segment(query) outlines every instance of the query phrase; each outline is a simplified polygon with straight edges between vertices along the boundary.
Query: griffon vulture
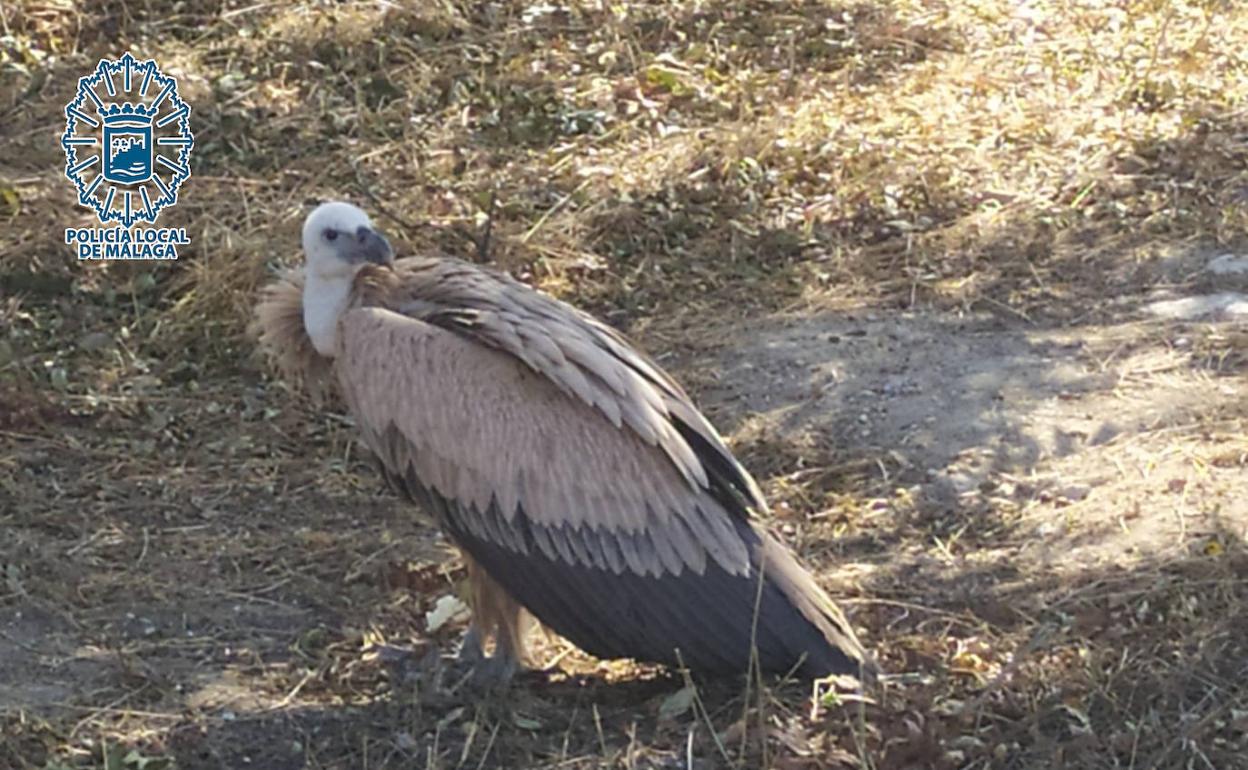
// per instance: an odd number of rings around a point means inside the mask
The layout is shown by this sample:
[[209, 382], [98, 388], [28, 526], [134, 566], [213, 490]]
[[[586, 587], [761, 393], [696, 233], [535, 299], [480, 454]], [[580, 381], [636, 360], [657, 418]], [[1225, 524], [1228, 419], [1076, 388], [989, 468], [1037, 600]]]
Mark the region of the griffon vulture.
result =
[[[755, 649], [760, 670], [811, 677], [869, 672], [873, 667], [842, 613], [788, 550], [754, 520], [767, 507], [757, 485], [675, 381], [616, 331], [587, 314], [493, 270], [455, 259], [416, 257], [394, 260], [391, 248], [361, 209], [335, 201], [315, 208], [302, 228], [305, 269], [288, 273], [267, 288], [256, 313], [261, 342], [288, 378], [335, 382], [391, 485], [424, 508], [463, 553], [469, 569], [474, 616], [462, 652], [489, 678], [508, 678], [523, 658], [523, 611], [586, 651], [603, 658], [635, 658], [714, 674], [745, 673]], [[485, 659], [481, 643], [495, 639], [495, 655]]]

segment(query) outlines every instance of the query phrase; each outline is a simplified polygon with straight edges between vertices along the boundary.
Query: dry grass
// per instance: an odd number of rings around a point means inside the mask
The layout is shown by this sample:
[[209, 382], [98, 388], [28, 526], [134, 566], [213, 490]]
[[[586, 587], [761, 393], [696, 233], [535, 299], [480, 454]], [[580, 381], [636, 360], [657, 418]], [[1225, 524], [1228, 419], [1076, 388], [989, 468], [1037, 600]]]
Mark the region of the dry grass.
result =
[[[1062, 501], [984, 497], [969, 529], [915, 498], [886, 453], [793, 442], [741, 424], [735, 441], [778, 505], [810, 522], [789, 530], [846, 602], [895, 679], [867, 705], [833, 695], [819, 709], [784, 687], [748, 697], [713, 687], [673, 716], [680, 681], [571, 656], [569, 668], [595, 677], [523, 689], [505, 704], [480, 704], [421, 675], [408, 682], [361, 649], [380, 640], [448, 650], [452, 638], [424, 640], [420, 612], [453, 581], [437, 543], [386, 495], [354, 445], [350, 425], [296, 401], [262, 375], [243, 334], [255, 289], [272, 267], [297, 259], [297, 228], [311, 201], [348, 196], [374, 210], [401, 252], [435, 248], [471, 256], [491, 197], [496, 197], [490, 257], [523, 278], [599, 312], [672, 360], [695, 391], [711, 373], [678, 365], [744, 319], [825, 311], [984, 311], [1030, 327], [1104, 323], [1140, 304], [1168, 260], [1196, 248], [1243, 246], [1248, 226], [1248, 11], [1218, 0], [781, 3], [753, 0], [601, 4], [89, 2], [19, 0], [0, 12], [0, 585], [0, 704], [0, 766], [134, 768], [153, 756], [180, 767], [472, 767], [752, 767], [1248, 767], [1248, 565], [1233, 497], [1205, 552], [1132, 555], [1063, 572], [1026, 566], [1022, 522]], [[60, 239], [64, 227], [89, 223], [62, 174], [60, 113], [81, 73], [127, 48], [177, 74], [197, 138], [192, 178], [161, 224], [187, 227], [193, 240], [177, 264], [77, 264]], [[1122, 462], [1200, 474], [1243, 474], [1245, 414], [1230, 408], [1124, 451]], [[1244, 338], [1212, 329], [1193, 332], [1194, 354], [1212, 370], [1242, 377]], [[38, 685], [41, 670], [67, 676], [79, 686]]]

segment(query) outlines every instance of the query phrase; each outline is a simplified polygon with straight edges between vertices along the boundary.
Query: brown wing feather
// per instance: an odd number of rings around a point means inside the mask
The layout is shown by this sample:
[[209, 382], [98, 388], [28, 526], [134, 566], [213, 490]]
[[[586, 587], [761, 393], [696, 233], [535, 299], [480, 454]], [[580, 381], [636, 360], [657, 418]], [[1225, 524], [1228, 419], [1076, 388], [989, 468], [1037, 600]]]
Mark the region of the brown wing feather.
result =
[[711, 490], [730, 513], [743, 516], [766, 511], [766, 504], [752, 477], [744, 470], [678, 384], [651, 359], [624, 340], [617, 331], [576, 308], [532, 290], [507, 275], [455, 260], [409, 259], [395, 265], [400, 290], [396, 310], [473, 337], [484, 344], [508, 352], [554, 383], [565, 393], [593, 407], [617, 427], [624, 424], [647, 443], [659, 446], [690, 484]]
[[[515, 357], [439, 327], [380, 308], [349, 310], [341, 321], [338, 370], [342, 390], [368, 442], [394, 477], [413, 475], [431, 491], [468, 509], [482, 512], [497, 505], [504, 523], [511, 521], [521, 506], [535, 523], [608, 533], [629, 533], [650, 542], [663, 540], [663, 546], [622, 551], [623, 560], [632, 571], [656, 575], [672, 566], [702, 572], [709, 556], [730, 573], [746, 572], [749, 557], [720, 503], [684, 478], [663, 453], [631, 431], [609, 426], [594, 408], [568, 395]], [[573, 546], [562, 540], [542, 541], [537, 545], [548, 556], [573, 563], [598, 561], [581, 543]], [[487, 538], [493, 524], [482, 520], [458, 522]]]

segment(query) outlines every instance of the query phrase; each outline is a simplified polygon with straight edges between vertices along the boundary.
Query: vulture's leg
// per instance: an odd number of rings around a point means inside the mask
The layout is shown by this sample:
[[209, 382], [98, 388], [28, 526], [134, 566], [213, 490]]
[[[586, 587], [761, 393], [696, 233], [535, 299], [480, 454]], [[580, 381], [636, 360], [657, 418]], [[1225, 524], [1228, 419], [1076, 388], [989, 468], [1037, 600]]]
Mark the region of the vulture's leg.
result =
[[[465, 636], [459, 655], [459, 660], [473, 664], [474, 678], [480, 686], [495, 687], [507, 684], [522, 666], [526, 655], [524, 637], [527, 630], [527, 616], [522, 607], [471, 558], [464, 554], [468, 575], [473, 619]], [[484, 653], [484, 644], [491, 636], [494, 641], [494, 653], [488, 657]]]
[[484, 659], [483, 635], [475, 619], [470, 624], [461, 643], [461, 648], [456, 658], [461, 662], [475, 665]]

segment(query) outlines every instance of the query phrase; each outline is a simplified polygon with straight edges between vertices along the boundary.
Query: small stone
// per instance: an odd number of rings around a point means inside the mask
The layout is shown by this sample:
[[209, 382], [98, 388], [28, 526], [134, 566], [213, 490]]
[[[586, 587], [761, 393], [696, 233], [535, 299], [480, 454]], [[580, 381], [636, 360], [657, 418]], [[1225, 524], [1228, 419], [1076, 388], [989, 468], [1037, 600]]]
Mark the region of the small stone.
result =
[[954, 749], [961, 750], [981, 750], [985, 745], [981, 739], [971, 735], [960, 735], [949, 742], [949, 746]]
[[1122, 431], [1119, 427], [1111, 422], [1106, 422], [1101, 425], [1089, 440], [1090, 446], [1097, 446], [1107, 443], [1116, 437]]
[[1217, 275], [1248, 274], [1248, 255], [1228, 254], [1221, 255], [1210, 261], [1206, 267], [1207, 272]]
[[1077, 502], [1086, 499], [1090, 493], [1091, 487], [1085, 484], [1070, 484], [1058, 490], [1057, 495], [1071, 502]]
[[85, 335], [79, 340], [78, 347], [82, 350], [89, 352], [93, 352], [101, 350], [111, 346], [114, 342], [112, 335], [105, 332], [96, 331]]
[[979, 479], [971, 475], [964, 472], [955, 471], [946, 474], [945, 478], [947, 482], [957, 494], [963, 494], [971, 491], [977, 488], [979, 483]]
[[1152, 302], [1145, 309], [1152, 315], [1173, 320], [1193, 320], [1210, 317], [1229, 318], [1238, 318], [1248, 316], [1248, 295], [1232, 292], [1223, 292], [1218, 294], [1186, 297], [1178, 299]]
[[419, 745], [417, 740], [408, 732], [402, 731], [395, 736], [395, 742], [399, 749], [409, 752], [415, 750]]

